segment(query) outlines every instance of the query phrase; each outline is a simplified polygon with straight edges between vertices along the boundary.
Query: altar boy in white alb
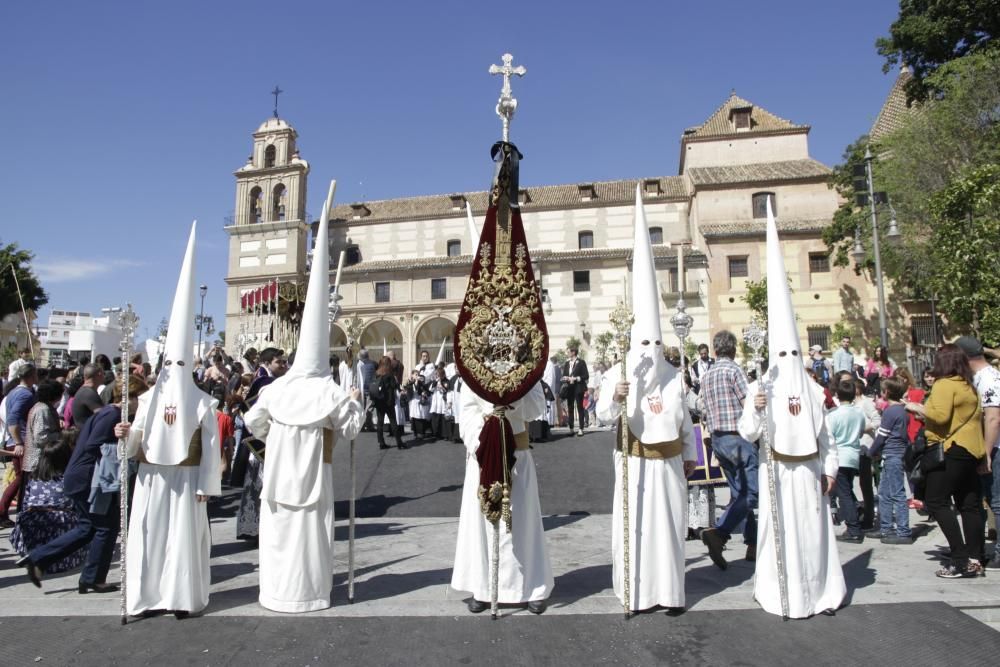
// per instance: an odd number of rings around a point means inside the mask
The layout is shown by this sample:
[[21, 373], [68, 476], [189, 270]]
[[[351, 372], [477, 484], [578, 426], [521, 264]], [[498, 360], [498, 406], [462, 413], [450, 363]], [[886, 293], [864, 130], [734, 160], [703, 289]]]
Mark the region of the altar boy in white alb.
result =
[[245, 417], [246, 425], [256, 436], [266, 440], [266, 467], [261, 494], [259, 548], [260, 605], [275, 611], [293, 613], [320, 610], [330, 607], [333, 575], [334, 501], [332, 451], [337, 440], [353, 440], [363, 424], [363, 410], [359, 401], [361, 394], [356, 387], [346, 392], [333, 380], [329, 365], [329, 294], [328, 207], [324, 207], [315, 242], [315, 250], [294, 364], [286, 374], [271, 383]]
[[[630, 448], [628, 459], [630, 599], [627, 603], [630, 612], [660, 606], [679, 612], [685, 605], [684, 579], [685, 563], [684, 551], [688, 516], [686, 477], [695, 466], [696, 452], [691, 419], [684, 402], [684, 390], [680, 374], [665, 359], [660, 323], [659, 294], [649, 236], [639, 188], [636, 192], [633, 267], [633, 322], [629, 350], [625, 360], [627, 380], [623, 381], [620, 362], [604, 373], [596, 411], [599, 420], [619, 423], [623, 405], [627, 416]], [[618, 435], [614, 455], [615, 479], [612, 536], [613, 580], [615, 594], [624, 605], [624, 525], [622, 500], [623, 460]]]
[[[740, 434], [751, 442], [765, 436], [771, 443], [776, 468], [775, 495], [771, 495], [764, 448], [766, 442], [761, 441], [757, 554], [754, 596], [765, 611], [779, 615], [783, 614], [775, 535], [780, 537], [788, 599], [788, 617], [805, 618], [818, 613], [832, 613], [843, 604], [846, 590], [831, 518], [829, 496], [838, 468], [837, 448], [831, 440], [825, 426], [822, 389], [806, 375], [776, 224], [767, 201], [767, 267], [769, 367], [762, 380], [749, 385], [748, 394], [757, 398], [745, 402], [739, 425]], [[772, 504], [777, 506], [778, 525], [772, 519]]]
[[214, 399], [197, 387], [193, 380], [195, 279], [194, 270], [195, 227], [193, 223], [178, 282], [165, 345], [163, 365], [153, 389], [140, 396], [134, 424], [127, 441], [129, 455], [139, 459], [127, 545], [127, 612], [133, 616], [154, 610], [172, 611], [179, 617], [204, 610], [209, 601], [211, 540], [206, 505], [207, 496], [220, 495], [222, 461]]

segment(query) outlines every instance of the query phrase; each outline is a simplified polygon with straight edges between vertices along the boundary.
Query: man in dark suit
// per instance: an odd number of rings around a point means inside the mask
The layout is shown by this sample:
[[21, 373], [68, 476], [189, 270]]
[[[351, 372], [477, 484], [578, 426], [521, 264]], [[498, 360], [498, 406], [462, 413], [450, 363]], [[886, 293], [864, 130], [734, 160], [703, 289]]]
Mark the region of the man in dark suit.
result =
[[578, 350], [574, 347], [567, 347], [568, 359], [563, 365], [561, 397], [567, 401], [568, 423], [571, 433], [574, 429], [574, 411], [578, 418], [578, 426], [575, 433], [579, 438], [584, 435], [583, 431], [585, 415], [583, 400], [586, 393], [589, 376], [587, 365], [584, 360], [578, 357]]

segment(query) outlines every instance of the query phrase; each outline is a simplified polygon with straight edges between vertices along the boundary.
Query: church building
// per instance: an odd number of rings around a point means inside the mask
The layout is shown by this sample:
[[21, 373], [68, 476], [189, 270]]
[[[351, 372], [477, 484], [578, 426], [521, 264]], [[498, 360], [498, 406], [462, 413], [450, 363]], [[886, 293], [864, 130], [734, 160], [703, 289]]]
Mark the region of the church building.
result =
[[[710, 344], [712, 334], [724, 327], [739, 335], [752, 316], [744, 300], [748, 281], [760, 281], [765, 274], [765, 201], [770, 198], [778, 223], [796, 311], [800, 319], [803, 351], [815, 343], [830, 351], [838, 342], [831, 339], [832, 327], [848, 316], [868, 320], [874, 312], [875, 288], [865, 274], [833, 266], [821, 235], [841, 201], [828, 182], [831, 169], [809, 156], [809, 126], [786, 120], [733, 93], [700, 125], [682, 132], [677, 174], [521, 188], [519, 196], [523, 221], [542, 297], [553, 354], [575, 337], [588, 361], [597, 358], [600, 334], [610, 331], [609, 314], [630, 286], [635, 187], [642, 192], [661, 289], [664, 345], [679, 345], [670, 323], [681, 297], [693, 322], [687, 341]], [[376, 358], [390, 349], [411, 369], [424, 349], [435, 359], [443, 342], [447, 360], [475, 249], [466, 218], [467, 202], [479, 227], [487, 210], [487, 191], [475, 191], [335, 205], [330, 214], [331, 258], [347, 253], [341, 288], [343, 314], [333, 328], [331, 352], [342, 353], [348, 339], [343, 320], [356, 316], [362, 321], [360, 341]], [[270, 118], [253, 133], [253, 152], [246, 165], [235, 172], [237, 183], [235, 216], [226, 229], [230, 237], [226, 330], [232, 354], [252, 346], [292, 347], [298, 305], [304, 297], [311, 220], [304, 209], [309, 165], [299, 156], [296, 132], [285, 120]]]

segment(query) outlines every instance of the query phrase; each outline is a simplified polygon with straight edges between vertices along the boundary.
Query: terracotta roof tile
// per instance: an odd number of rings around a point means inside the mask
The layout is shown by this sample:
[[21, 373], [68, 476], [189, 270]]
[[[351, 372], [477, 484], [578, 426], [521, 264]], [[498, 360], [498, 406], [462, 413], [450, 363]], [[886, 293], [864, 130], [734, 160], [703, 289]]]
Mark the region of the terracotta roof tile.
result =
[[[627, 205], [633, 202], [637, 183], [646, 192], [646, 184], [655, 180], [659, 191], [658, 195], [644, 194], [644, 200], [648, 202], [682, 200], [688, 197], [683, 177], [678, 176], [657, 177], [522, 188], [527, 193], [528, 199], [521, 207], [524, 212], [537, 210], [600, 207], [615, 205]], [[487, 208], [487, 191], [478, 191], [373, 201], [338, 205], [330, 213], [330, 219], [333, 223], [349, 221], [353, 224], [360, 222], [376, 222], [458, 217], [465, 215], [464, 204], [456, 211], [453, 197], [463, 197], [469, 201], [475, 214], [484, 215]], [[583, 201], [579, 186], [592, 186], [595, 197], [589, 201]], [[355, 219], [355, 207], [362, 205], [371, 213]]]
[[[699, 138], [751, 133], [756, 132], [766, 132], [800, 130], [809, 130], [809, 125], [797, 125], [770, 112], [738, 96], [733, 92], [727, 100], [701, 125], [685, 132], [684, 138], [694, 137]], [[730, 117], [732, 110], [741, 108], [751, 108], [751, 126], [749, 130], [737, 132], [732, 123]]]
[[918, 109], [914, 106], [907, 106], [905, 86], [912, 76], [908, 68], [903, 68], [897, 77], [869, 133], [870, 139], [874, 141], [878, 141], [902, 126], [906, 118]]
[[741, 165], [732, 165], [713, 167], [699, 167], [689, 168], [685, 171], [695, 186], [747, 183], [826, 177], [832, 172], [826, 165], [812, 159], [797, 160]]
[[[698, 227], [705, 239], [739, 237], [758, 237], [763, 238], [766, 234], [766, 224], [764, 220], [747, 220], [741, 221], [703, 224]], [[776, 220], [779, 232], [794, 233], [819, 233], [832, 223], [831, 219], [806, 219], [802, 220]]]

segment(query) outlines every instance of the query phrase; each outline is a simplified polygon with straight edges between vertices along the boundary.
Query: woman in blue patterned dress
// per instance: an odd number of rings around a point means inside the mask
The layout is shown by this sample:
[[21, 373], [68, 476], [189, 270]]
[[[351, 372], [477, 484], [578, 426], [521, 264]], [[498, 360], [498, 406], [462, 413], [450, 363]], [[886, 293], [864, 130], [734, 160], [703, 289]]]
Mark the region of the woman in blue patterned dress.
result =
[[[63, 473], [69, 461], [77, 431], [63, 431], [58, 441], [45, 444], [38, 448], [38, 459], [28, 484], [23, 511], [19, 512], [16, 525], [10, 535], [11, 544], [21, 556], [25, 556], [33, 548], [57, 538], [74, 527], [78, 519], [71, 500], [63, 493]], [[48, 574], [59, 573], [79, 567], [85, 559], [88, 547], [83, 547], [52, 564], [44, 571]]]

